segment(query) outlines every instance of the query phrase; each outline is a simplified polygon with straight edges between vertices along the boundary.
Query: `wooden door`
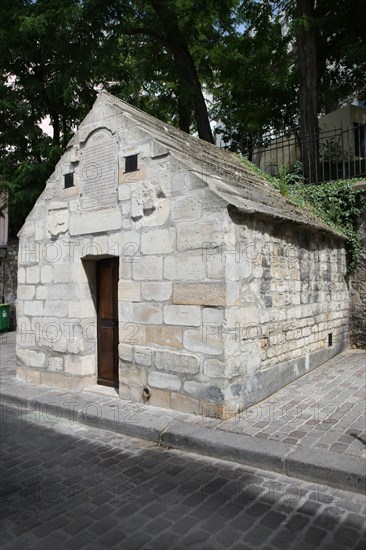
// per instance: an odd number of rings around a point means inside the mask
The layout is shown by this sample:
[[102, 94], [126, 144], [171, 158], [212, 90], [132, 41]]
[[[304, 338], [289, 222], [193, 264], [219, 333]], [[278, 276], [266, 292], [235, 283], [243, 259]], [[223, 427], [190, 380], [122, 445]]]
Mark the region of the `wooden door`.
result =
[[118, 258], [109, 258], [97, 261], [97, 335], [98, 357], [98, 384], [114, 387], [118, 387], [118, 292], [119, 262]]

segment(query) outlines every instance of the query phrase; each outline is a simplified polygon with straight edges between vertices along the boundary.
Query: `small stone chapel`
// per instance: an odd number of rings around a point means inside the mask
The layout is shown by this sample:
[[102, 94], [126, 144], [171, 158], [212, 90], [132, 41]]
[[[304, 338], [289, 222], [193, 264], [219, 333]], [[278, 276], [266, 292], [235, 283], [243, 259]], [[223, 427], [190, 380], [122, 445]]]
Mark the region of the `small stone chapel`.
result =
[[76, 390], [97, 385], [115, 388], [115, 397], [186, 412], [226, 418], [256, 403], [348, 347], [349, 294], [346, 279], [345, 238], [309, 212], [294, 205], [233, 154], [179, 131], [103, 91], [75, 134], [20, 232], [17, 308], [17, 377], [22, 380]]

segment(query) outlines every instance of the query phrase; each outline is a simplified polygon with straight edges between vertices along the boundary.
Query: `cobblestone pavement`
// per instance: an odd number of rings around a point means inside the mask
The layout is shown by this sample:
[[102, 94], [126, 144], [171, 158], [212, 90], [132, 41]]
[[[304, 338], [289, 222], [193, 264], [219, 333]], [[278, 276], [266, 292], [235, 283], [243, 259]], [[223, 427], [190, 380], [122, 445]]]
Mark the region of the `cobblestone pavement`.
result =
[[211, 458], [202, 458], [189, 453], [162, 449], [150, 443], [48, 416], [39, 416], [34, 410], [20, 413], [18, 408], [4, 404], [2, 411], [2, 446], [3, 450], [1, 506], [2, 510], [2, 550], [18, 550], [81, 549], [96, 550], [105, 548], [162, 550], [167, 549], [283, 549], [312, 550], [316, 548], [327, 550], [365, 549], [364, 523], [366, 502], [362, 496]]
[[309, 448], [325, 449], [334, 452], [366, 457], [366, 351], [348, 350], [312, 371], [265, 400], [217, 426], [216, 428], [284, 442]]

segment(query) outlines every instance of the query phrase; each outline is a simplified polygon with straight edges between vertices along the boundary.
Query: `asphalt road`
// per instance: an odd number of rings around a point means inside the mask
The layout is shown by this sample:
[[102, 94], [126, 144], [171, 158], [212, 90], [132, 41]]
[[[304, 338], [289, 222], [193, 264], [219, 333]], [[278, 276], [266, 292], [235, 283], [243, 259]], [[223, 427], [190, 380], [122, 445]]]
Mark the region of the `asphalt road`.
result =
[[1, 475], [1, 548], [5, 550], [112, 549], [132, 550], [141, 548], [154, 550], [195, 549], [253, 549], [340, 550], [348, 548], [365, 550], [365, 499], [359, 495], [227, 462], [179, 451], [162, 449], [151, 443], [84, 426], [68, 421], [3, 404], [1, 428], [2, 450]]

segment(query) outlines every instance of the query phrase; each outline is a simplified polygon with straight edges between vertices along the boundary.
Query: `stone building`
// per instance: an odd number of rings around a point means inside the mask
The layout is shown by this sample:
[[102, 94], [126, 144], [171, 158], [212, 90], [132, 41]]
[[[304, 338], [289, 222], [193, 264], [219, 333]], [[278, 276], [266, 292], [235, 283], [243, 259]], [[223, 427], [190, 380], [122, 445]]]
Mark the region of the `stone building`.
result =
[[346, 265], [344, 238], [308, 212], [293, 205], [234, 155], [175, 129], [103, 92], [75, 135], [20, 232], [18, 300], [17, 375], [21, 380], [76, 389], [97, 384], [115, 387], [121, 398], [194, 413], [227, 417], [270, 394], [344, 349], [348, 344], [349, 293], [345, 279]]

